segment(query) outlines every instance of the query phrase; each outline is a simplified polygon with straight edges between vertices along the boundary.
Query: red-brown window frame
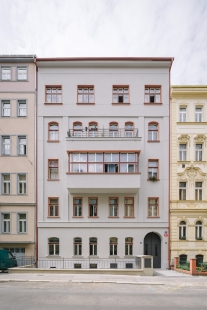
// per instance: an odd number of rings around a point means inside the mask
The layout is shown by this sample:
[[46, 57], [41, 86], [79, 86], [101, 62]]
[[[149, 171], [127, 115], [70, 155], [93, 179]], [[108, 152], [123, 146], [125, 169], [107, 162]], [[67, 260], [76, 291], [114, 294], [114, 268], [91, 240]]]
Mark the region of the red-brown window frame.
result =
[[[144, 88], [144, 104], [149, 105], [162, 105], [162, 86], [160, 85], [145, 85]], [[156, 89], [156, 88], [158, 89], [159, 87], [160, 91], [160, 102], [146, 102], [145, 99], [145, 95], [146, 95], [145, 91], [148, 87], [149, 89], [152, 88]], [[153, 94], [156, 95], [156, 92]], [[149, 93], [150, 95], [150, 90]]]
[[[64, 104], [62, 102], [63, 102], [62, 97], [62, 85], [45, 85], [45, 103], [43, 104], [50, 105], [60, 105]], [[52, 102], [52, 91], [51, 94], [51, 102], [47, 102], [47, 88], [52, 88], [50, 89], [54, 88], [58, 89], [59, 87], [61, 90], [61, 94], [56, 91], [56, 95], [61, 95], [61, 102], [57, 102], [56, 100], [56, 102]]]
[[[154, 143], [160, 142], [160, 132], [159, 128], [160, 130], [159, 125], [159, 123], [155, 121], [152, 121], [148, 123], [148, 138], [147, 142]], [[157, 140], [149, 140], [149, 131], [150, 133], [149, 126], [151, 125], [155, 125], [157, 126], [157, 130], [153, 130], [157, 132]]]
[[[48, 159], [48, 181], [59, 181], [59, 160], [57, 159]], [[57, 166], [58, 174], [57, 177], [58, 175], [57, 179], [51, 179], [50, 176], [50, 162], [52, 162], [53, 161], [57, 161]]]
[[[48, 124], [48, 138], [47, 142], [53, 142], [51, 143], [55, 142], [59, 142], [59, 123], [54, 121], [50, 122]], [[50, 126], [53, 125], [57, 125], [58, 127], [57, 134], [58, 132], [58, 140], [51, 140], [50, 137]]]
[[[95, 105], [95, 89], [94, 85], [78, 85], [77, 88], [77, 99], [76, 104], [81, 105]], [[94, 88], [93, 89], [94, 102], [80, 102], [78, 101], [79, 89], [82, 88], [87, 88], [88, 90], [88, 96], [90, 95], [89, 90], [90, 88]]]
[[[83, 197], [77, 196], [79, 197], [73, 197], [73, 218], [83, 218]], [[74, 211], [75, 209], [75, 202], [74, 204], [75, 199], [81, 199], [81, 216], [76, 216]]]
[[[119, 197], [111, 196], [108, 198], [108, 218], [119, 218]], [[110, 199], [117, 199], [117, 216], [111, 216], [110, 213], [110, 208], [111, 204], [110, 203]]]
[[[130, 105], [130, 89], [129, 85], [112, 85], [112, 105]], [[115, 88], [120, 89], [118, 88], [123, 89], [123, 101], [124, 99], [124, 88], [128, 88], [128, 102], [117, 102], [117, 103], [113, 101], [114, 91], [114, 89], [117, 89]], [[117, 94], [118, 96], [118, 93]]]
[[148, 180], [150, 180], [149, 175], [149, 169], [154, 167], [150, 167], [149, 164], [151, 162], [157, 162], [157, 177], [155, 181], [158, 181], [159, 179], [159, 159], [154, 159], [150, 158], [149, 160], [148, 158]]
[[[59, 218], [60, 217], [59, 214], [59, 197], [55, 196], [56, 197], [48, 197], [48, 218]], [[57, 199], [58, 201], [57, 205], [58, 207], [58, 216], [51, 216], [50, 213], [50, 207], [52, 204], [50, 202], [51, 199]]]
[[[147, 212], [147, 218], [159, 218], [160, 216], [160, 201], [159, 197], [148, 197]], [[150, 199], [157, 199], [157, 205], [156, 203], [157, 207], [157, 216], [150, 216], [149, 213], [149, 208], [150, 204], [149, 203]]]
[[[98, 197], [93, 197], [95, 196], [91, 197], [88, 197], [88, 218], [99, 218], [98, 213]], [[95, 216], [90, 216], [90, 199], [96, 199], [97, 201], [97, 203], [95, 204], [92, 205], [96, 205], [97, 211], [97, 215]]]
[[[131, 132], [132, 130], [132, 136], [134, 136], [134, 123], [130, 121], [126, 121], [128, 122], [125, 122], [125, 128], [124, 126], [125, 135], [125, 137], [127, 132]], [[129, 124], [133, 127], [132, 128], [131, 130], [127, 129], [126, 128], [127, 124]]]
[[[134, 218], [135, 217], [134, 212], [134, 197], [130, 196], [126, 196], [128, 197], [124, 197], [124, 218]], [[125, 199], [132, 199], [133, 201], [133, 206], [132, 204], [133, 210], [132, 215], [130, 216], [126, 215], [126, 205], [130, 205], [128, 204], [126, 204]]]

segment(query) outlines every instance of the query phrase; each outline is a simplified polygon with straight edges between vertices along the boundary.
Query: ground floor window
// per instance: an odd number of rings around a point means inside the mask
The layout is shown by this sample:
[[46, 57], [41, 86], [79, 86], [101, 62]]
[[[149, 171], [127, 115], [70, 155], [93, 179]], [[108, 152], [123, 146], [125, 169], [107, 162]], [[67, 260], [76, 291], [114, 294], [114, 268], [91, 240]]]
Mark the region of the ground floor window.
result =
[[97, 255], [97, 238], [92, 237], [92, 238], [89, 239], [89, 255], [94, 256], [92, 255]]
[[126, 257], [128, 255], [133, 255], [133, 238], [129, 237], [127, 238], [125, 238], [125, 253]]
[[48, 239], [49, 251], [49, 255], [59, 255], [59, 238], [53, 237]]
[[74, 256], [78, 255], [82, 255], [82, 238], [76, 237], [78, 238], [74, 238]]
[[112, 237], [114, 238], [110, 238], [110, 255], [117, 255], [117, 248], [118, 242], [118, 238]]

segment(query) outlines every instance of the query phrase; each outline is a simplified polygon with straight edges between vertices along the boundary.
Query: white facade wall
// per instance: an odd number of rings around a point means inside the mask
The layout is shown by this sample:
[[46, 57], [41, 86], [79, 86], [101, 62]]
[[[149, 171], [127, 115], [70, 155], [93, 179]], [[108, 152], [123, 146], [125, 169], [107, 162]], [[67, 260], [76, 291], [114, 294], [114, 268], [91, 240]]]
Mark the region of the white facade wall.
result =
[[[133, 255], [144, 254], [144, 239], [147, 233], [153, 232], [159, 235], [161, 240], [161, 266], [165, 269], [168, 265], [168, 239], [164, 234], [168, 232], [169, 189], [169, 74], [170, 60], [153, 63], [146, 60], [144, 62], [137, 60], [133, 62], [129, 61], [118, 62], [105, 60], [96, 62], [84, 60], [79, 62], [71, 61], [37, 61], [38, 71], [38, 221], [39, 246], [38, 257], [52, 257], [48, 255], [48, 237], [59, 237], [60, 247], [59, 257], [73, 258], [74, 254], [73, 247], [73, 238], [82, 237], [82, 257], [87, 258], [89, 254], [89, 237], [98, 237], [98, 258], [109, 258], [109, 237], [118, 237], [118, 257], [125, 258], [125, 237], [133, 237]], [[139, 174], [67, 174], [69, 168], [67, 151], [107, 151], [139, 151]], [[89, 126], [92, 121], [98, 122], [98, 129], [108, 129], [111, 121], [117, 122], [120, 128], [124, 128], [126, 121], [134, 122], [134, 128], [138, 128], [138, 137], [128, 138], [119, 137], [83, 138], [68, 137], [67, 131], [73, 128], [73, 122], [81, 122], [84, 128]], [[77, 85], [94, 85], [95, 95], [95, 105], [77, 105]], [[129, 85], [130, 104], [112, 105], [112, 93], [113, 85]], [[45, 86], [62, 85], [62, 105], [45, 104]], [[145, 85], [161, 86], [161, 104], [144, 104], [144, 97]], [[148, 159], [159, 159], [159, 181], [155, 182], [148, 181]], [[48, 159], [58, 159], [59, 165], [59, 181], [48, 181]], [[148, 218], [148, 197], [159, 197], [159, 218]], [[148, 142], [148, 123], [153, 121], [159, 123], [159, 142], [152, 143]], [[59, 218], [48, 217], [48, 197], [59, 197]], [[59, 142], [48, 143], [48, 126], [49, 122], [59, 122]], [[109, 209], [108, 202], [108, 197], [119, 197], [119, 218], [108, 218]], [[88, 197], [98, 197], [98, 218], [88, 218]], [[124, 218], [124, 197], [134, 197], [134, 218]], [[73, 218], [73, 197], [83, 197], [83, 211], [82, 218]]]

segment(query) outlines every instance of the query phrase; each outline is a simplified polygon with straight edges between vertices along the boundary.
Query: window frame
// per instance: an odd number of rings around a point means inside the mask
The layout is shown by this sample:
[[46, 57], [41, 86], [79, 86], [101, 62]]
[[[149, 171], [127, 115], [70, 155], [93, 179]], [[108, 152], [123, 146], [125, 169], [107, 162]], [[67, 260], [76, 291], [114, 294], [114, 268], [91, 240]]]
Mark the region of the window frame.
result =
[[[183, 161], [186, 162], [187, 160], [187, 143], [179, 143], [179, 161]], [[185, 144], [185, 149], [183, 148], [182, 150], [181, 145], [182, 145], [184, 146]]]
[[[26, 66], [18, 66], [17, 69], [17, 80], [20, 81], [28, 81], [28, 67]], [[26, 70], [26, 78], [19, 78], [19, 70], [21, 70], [24, 69]]]
[[[112, 88], [112, 105], [129, 105], [130, 103], [130, 89], [129, 85], [113, 85]], [[124, 101], [124, 98], [125, 94], [128, 96], [128, 100], [126, 101]], [[119, 101], [119, 97], [123, 96], [121, 97], [123, 97], [123, 101]], [[117, 102], [114, 101], [114, 97], [117, 96]], [[128, 92], [125, 93], [124, 91], [126, 89], [128, 89]], [[119, 93], [119, 91], [117, 91], [122, 89], [123, 91]], [[115, 90], [115, 89], [117, 89], [116, 93]]]
[[[17, 117], [24, 118], [26, 118], [28, 114], [27, 107], [27, 100], [25, 99], [18, 99], [17, 102]], [[21, 104], [23, 104], [26, 106], [24, 107], [20, 107]], [[20, 115], [22, 114], [22, 112], [19, 112], [21, 111], [25, 111], [25, 113], [23, 112], [24, 115]]]
[[[74, 122], [73, 123], [73, 137], [82, 137], [83, 135], [83, 126], [82, 122], [78, 121]], [[77, 128], [74, 127], [78, 126], [77, 127]], [[79, 127], [81, 128], [78, 128]]]
[[[182, 122], [183, 123], [187, 122], [187, 106], [181, 105], [179, 107], [179, 122]], [[182, 112], [181, 109], [185, 109], [185, 112]]]
[[[133, 238], [131, 237], [126, 237], [125, 240], [125, 256], [133, 256]], [[131, 239], [131, 241], [127, 241], [127, 239]]]
[[[187, 200], [187, 182], [185, 181], [183, 182], [179, 182], [179, 199], [180, 201]], [[182, 184], [180, 183], [185, 183], [185, 187], [180, 185]], [[181, 199], [184, 198], [186, 199]]]
[[[118, 122], [114, 121], [113, 121], [109, 123], [109, 137], [119, 137], [119, 126]], [[114, 129], [111, 127], [113, 126], [117, 127]]]
[[[148, 123], [148, 138], [147, 142], [153, 143], [160, 142], [160, 138], [159, 131], [160, 133], [159, 127], [159, 123], [155, 121], [152, 121]], [[152, 136], [156, 134], [157, 135], [157, 139], [151, 139], [150, 141], [149, 136], [150, 133], [152, 133]], [[153, 126], [153, 125], [157, 127], [157, 130], [150, 130], [150, 125]]]
[[[11, 139], [12, 136], [8, 135], [2, 135], [2, 155], [5, 156], [10, 156], [12, 151], [11, 146], [12, 146]], [[6, 153], [7, 151], [7, 147], [9, 151], [8, 152], [9, 153]], [[9, 140], [9, 143], [6, 142], [6, 140]]]
[[[63, 104], [63, 100], [62, 95], [63, 97], [62, 85], [45, 85], [45, 100], [44, 104], [47, 105], [61, 105]], [[53, 94], [56, 96], [56, 101], [54, 102], [52, 102]], [[47, 97], [50, 96], [51, 96], [51, 101], [49, 102], [47, 102]], [[61, 97], [61, 101], [59, 102], [57, 98], [58, 98], [59, 95]], [[46, 91], [48, 90], [51, 89], [51, 92], [49, 93]], [[56, 89], [56, 92], [53, 93], [52, 90], [55, 89]], [[62, 92], [58, 92], [59, 88], [61, 91]]]
[[[144, 88], [144, 104], [149, 105], [162, 105], [162, 86], [160, 85], [145, 85]], [[150, 101], [150, 93], [154, 95], [154, 98], [156, 98], [156, 89], [160, 89], [159, 95], [160, 97], [160, 101], [158, 102], [152, 101], [154, 102]], [[155, 89], [155, 92], [153, 93], [150, 92], [150, 89]], [[149, 101], [150, 102], [146, 101], [146, 98], [147, 94], [149, 97]], [[146, 94], [146, 89], [149, 89], [149, 92], [147, 93]]]
[[[12, 70], [11, 66], [2, 66], [1, 69], [1, 81], [11, 81], [12, 77]], [[10, 72], [10, 78], [3, 78], [3, 70], [6, 70], [4, 69], [8, 70], [9, 68]]]
[[[99, 218], [98, 213], [98, 197], [88, 197], [88, 218]], [[94, 210], [96, 210], [96, 215], [92, 215], [91, 214], [91, 208], [93, 205], [93, 211], [92, 213], [94, 214], [95, 213]], [[90, 203], [90, 199], [91, 201], [92, 199], [96, 199], [97, 202], [93, 204], [94, 203]]]
[[[2, 212], [2, 234], [10, 234], [11, 232], [11, 226], [12, 228], [11, 221], [11, 213], [9, 212]], [[5, 215], [9, 215], [9, 219], [5, 219], [4, 217]], [[5, 228], [6, 226], [6, 230]]]
[[[83, 197], [73, 197], [73, 218], [83, 218]], [[81, 199], [81, 203], [77, 203], [79, 204], [75, 203], [76, 198], [77, 199]], [[81, 215], [80, 215], [76, 215], [76, 213], [78, 214], [79, 209], [81, 210]], [[76, 208], [76, 207], [80, 207], [77, 211]]]
[[[95, 86], [93, 85], [77, 85], [77, 99], [76, 104], [79, 105], [95, 105]], [[93, 94], [93, 100], [94, 98], [93, 102], [90, 102], [89, 98], [91, 94], [92, 96]], [[84, 101], [84, 96], [88, 96], [88, 100], [89, 101], [85, 102]], [[79, 102], [79, 96], [82, 96], [83, 100]], [[86, 93], [84, 93], [84, 89], [86, 89], [89, 91]], [[93, 89], [93, 92], [90, 93], [89, 89]], [[81, 92], [78, 91], [81, 89], [83, 89], [83, 91]]]
[[[148, 159], [148, 180], [152, 180], [150, 179], [155, 178], [154, 181], [158, 181], [159, 179], [159, 159]], [[156, 161], [157, 165], [158, 166], [154, 166], [150, 167], [150, 162], [154, 162], [155, 163]], [[152, 169], [152, 176], [150, 176], [150, 169]], [[157, 170], [157, 172], [153, 172], [153, 170]], [[155, 174], [156, 176], [153, 175]]]
[[[160, 201], [159, 197], [148, 197], [148, 203], [147, 218], [159, 218], [160, 216], [159, 211], [160, 213]], [[152, 208], [151, 212], [152, 210], [152, 216], [151, 214], [150, 216], [150, 212], [149, 208], [152, 207], [156, 207], [156, 209], [154, 208]], [[155, 203], [150, 203], [150, 200], [155, 200]], [[157, 215], [153, 215], [155, 213], [157, 213]], [[155, 209], [156, 211], [153, 210]]]
[[[128, 197], [124, 197], [124, 218], [135, 218], [134, 209], [134, 197], [130, 196], [126, 196]], [[128, 215], [129, 211], [128, 213], [128, 208], [125, 207], [130, 207], [131, 205], [132, 209], [131, 215]], [[126, 199], [132, 199], [132, 204], [126, 203]]]
[[[82, 239], [81, 237], [74, 237], [73, 240], [73, 254], [76, 258], [78, 256], [82, 256]], [[81, 241], [77, 241], [77, 239], [80, 239]]]
[[[59, 202], [59, 197], [55, 196], [54, 197], [50, 196], [49, 198], [48, 196], [48, 216], [46, 217], [51, 218], [58, 218], [60, 217], [59, 212], [60, 212], [59, 208], [60, 200]], [[51, 215], [51, 207], [53, 207], [54, 208], [52, 213], [54, 213], [55, 214], [57, 209], [57, 213], [58, 215]], [[52, 203], [51, 200], [57, 200], [57, 203]]]
[[[95, 256], [99, 255], [96, 253], [98, 253], [97, 251], [98, 239], [95, 237], [90, 237], [89, 240], [89, 256]], [[96, 238], [96, 241], [92, 241], [93, 238], [95, 240]]]
[[[26, 234], [27, 232], [27, 213], [23, 212], [19, 212], [18, 215], [18, 226], [17, 224], [18, 230], [18, 234]], [[25, 215], [25, 219], [20, 219], [21, 214], [22, 215]], [[25, 226], [23, 230], [22, 228], [23, 231], [21, 231], [20, 226], [21, 226], [20, 223], [22, 223], [22, 227]]]
[[[117, 197], [111, 196], [113, 197], [109, 197], [108, 200], [108, 218], [119, 218], [119, 197]], [[111, 215], [111, 207], [113, 207], [116, 206], [117, 210], [117, 215]], [[117, 201], [117, 203], [116, 204], [110, 203], [110, 199], [111, 201], [112, 199], [116, 199]], [[114, 211], [113, 208], [112, 210]], [[112, 213], [114, 213], [113, 211]]]
[[[27, 151], [28, 149], [27, 144], [28, 140], [27, 142], [27, 136], [25, 135], [19, 135], [17, 136], [18, 146], [18, 156], [27, 156]], [[21, 146], [23, 146], [23, 149], [25, 149], [25, 153], [23, 154], [20, 153]], [[25, 139], [26, 143], [25, 141], [25, 145], [24, 143], [20, 143], [20, 139]]]
[[[48, 125], [48, 138], [47, 142], [51, 142], [54, 143], [59, 142], [59, 124], [58, 122], [52, 121], [53, 122], [49, 122]], [[57, 140], [53, 139], [51, 139], [50, 134], [50, 133], [54, 132], [52, 133], [56, 132], [55, 133], [57, 132], [57, 135], [58, 139]], [[58, 127], [57, 131], [56, 129], [54, 130], [55, 129], [51, 130], [50, 127], [51, 126], [52, 126], [55, 125]], [[55, 135], [56, 137], [56, 134]]]
[[[196, 143], [196, 155], [195, 153], [196, 157], [195, 155], [195, 161], [202, 161], [203, 157], [203, 143]], [[201, 146], [201, 149], [197, 149], [197, 146]]]
[[[203, 106], [197, 105], [195, 107], [195, 122], [197, 123], [202, 122], [203, 112]], [[201, 109], [201, 112], [197, 112], [197, 109]]]
[[[60, 239], [56, 237], [51, 237], [49, 238], [48, 239], [48, 256], [59, 256], [60, 254]], [[51, 248], [53, 248], [53, 254], [51, 254], [50, 249], [50, 246], [52, 246]], [[54, 239], [57, 239], [56, 242]], [[50, 240], [52, 240], [53, 238], [53, 241]]]
[[[10, 100], [5, 99], [1, 100], [1, 117], [5, 118], [10, 117], [11, 117], [11, 100]], [[4, 104], [10, 105], [9, 106], [9, 108], [4, 108]], [[5, 115], [6, 113], [4, 112], [8, 110], [9, 111], [9, 115]]]
[[[98, 132], [98, 122], [94, 121], [90, 121], [92, 122], [89, 122], [88, 127], [88, 136], [91, 137], [98, 137], [99, 133]], [[95, 126], [91, 128], [90, 128], [91, 126]]]
[[[11, 193], [11, 174], [9, 173], [2, 173], [2, 195], [10, 195]], [[4, 176], [9, 176], [9, 181], [5, 180], [4, 181]], [[5, 186], [7, 190], [6, 191], [5, 193], [4, 190]]]
[[[59, 159], [48, 159], [48, 181], [59, 181]], [[52, 169], [56, 169], [57, 171], [57, 175], [56, 173], [57, 178], [51, 178], [51, 171]], [[56, 162], [57, 164], [56, 166], [52, 167], [51, 164], [52, 162]]]
[[[125, 122], [124, 130], [125, 136], [126, 137], [131, 137], [135, 136], [134, 129], [134, 123], [129, 121], [127, 122]], [[133, 127], [130, 129], [125, 128], [128, 126], [126, 125], [131, 126]], [[132, 135], [127, 135], [129, 133]]]
[[[196, 181], [198, 182], [195, 182], [195, 200], [198, 201], [202, 201], [203, 199], [203, 184], [202, 180], [201, 182]], [[198, 183], [202, 185], [200, 186], [198, 186]]]
[[195, 224], [195, 239], [198, 240], [202, 240], [203, 238], [203, 222], [201, 220], [197, 220]]
[[[18, 173], [17, 176], [17, 194], [23, 196], [23, 195], [27, 195], [27, 173]], [[25, 176], [25, 180], [20, 180], [21, 175], [22, 176]], [[22, 187], [22, 194], [21, 191], [21, 185]]]
[[[116, 237], [110, 237], [109, 240], [109, 256], [117, 256], [118, 254], [118, 238]], [[114, 242], [113, 239], [116, 239]]]
[[181, 220], [179, 223], [179, 240], [186, 240], [187, 238], [187, 224], [185, 220]]

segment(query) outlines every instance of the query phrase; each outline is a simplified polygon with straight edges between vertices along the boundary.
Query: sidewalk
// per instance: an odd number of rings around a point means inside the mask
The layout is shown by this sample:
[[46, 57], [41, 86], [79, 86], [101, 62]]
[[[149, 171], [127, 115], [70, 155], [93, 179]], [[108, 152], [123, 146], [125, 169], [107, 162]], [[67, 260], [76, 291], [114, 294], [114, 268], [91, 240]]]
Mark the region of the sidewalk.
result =
[[172, 270], [165, 270], [155, 269], [153, 277], [143, 276], [116, 275], [98, 274], [69, 274], [53, 273], [51, 270], [51, 273], [44, 273], [43, 269], [41, 273], [24, 273], [0, 273], [0, 282], [50, 282], [81, 283], [109, 283], [124, 284], [147, 285], [166, 285], [201, 286], [207, 286], [207, 277], [195, 276], [188, 275], [182, 274]]

